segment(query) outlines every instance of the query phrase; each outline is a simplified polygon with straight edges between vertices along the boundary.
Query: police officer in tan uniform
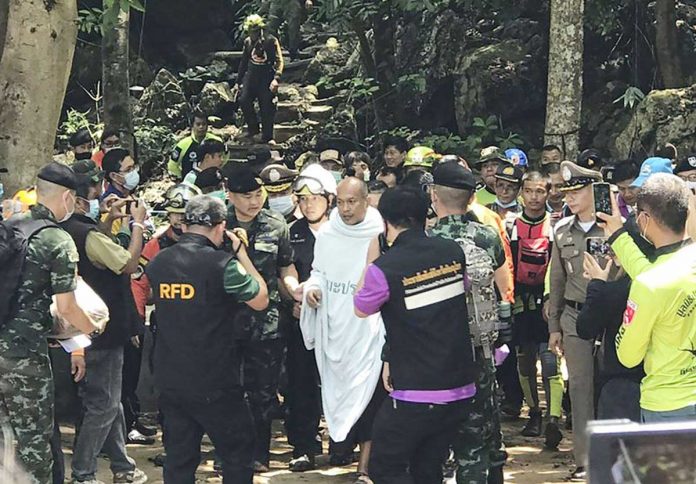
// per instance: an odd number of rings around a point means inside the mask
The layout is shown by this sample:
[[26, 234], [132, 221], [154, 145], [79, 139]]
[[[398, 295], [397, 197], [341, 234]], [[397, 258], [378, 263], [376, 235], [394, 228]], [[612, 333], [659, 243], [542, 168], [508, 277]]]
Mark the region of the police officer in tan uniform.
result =
[[593, 380], [593, 344], [578, 337], [576, 329], [576, 320], [585, 300], [588, 280], [583, 277], [583, 260], [587, 237], [604, 237], [604, 232], [595, 222], [594, 205], [592, 184], [603, 180], [599, 172], [584, 168], [565, 160], [561, 165], [561, 171], [564, 181], [563, 191], [566, 196], [566, 202], [573, 215], [562, 219], [555, 225], [550, 270], [550, 289], [548, 303], [549, 348], [559, 355], [564, 354], [568, 365], [574, 436], [574, 455], [577, 468], [571, 475], [571, 480], [586, 478], [585, 463], [587, 456], [587, 444], [585, 436], [585, 428], [588, 421], [594, 419]]

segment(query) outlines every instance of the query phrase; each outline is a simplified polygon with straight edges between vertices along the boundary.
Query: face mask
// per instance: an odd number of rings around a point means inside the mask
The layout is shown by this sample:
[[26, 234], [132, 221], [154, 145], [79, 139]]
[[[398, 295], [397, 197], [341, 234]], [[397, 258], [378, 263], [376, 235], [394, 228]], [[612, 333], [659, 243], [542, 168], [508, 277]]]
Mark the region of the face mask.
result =
[[98, 220], [100, 213], [100, 206], [98, 198], [93, 200], [89, 200], [89, 211], [86, 215], [93, 220]]
[[180, 237], [183, 233], [183, 229], [180, 227], [176, 227], [172, 226], [172, 231], [176, 236]]
[[271, 210], [278, 212], [285, 216], [289, 215], [294, 210], [294, 206], [291, 194], [282, 197], [272, 198], [269, 199], [269, 206]]
[[64, 205], [64, 207], [66, 211], [66, 215], [61, 219], [57, 221], [60, 223], [67, 221], [73, 215], [75, 207], [75, 202], [76, 202], [75, 198], [73, 198], [72, 209], [68, 209], [68, 205], [65, 198], [63, 199]]
[[645, 228], [643, 229], [640, 228], [640, 224], [638, 224], [638, 220], [636, 218], [636, 224], [638, 225], [640, 237], [648, 243], [648, 244], [653, 245], [653, 244], [647, 237], [647, 231], [649, 224], [649, 220], [646, 224]]
[[369, 182], [371, 177], [371, 175], [370, 171], [367, 171], [367, 170], [363, 172], [363, 179], [365, 182]]
[[334, 178], [337, 183], [339, 183], [343, 178], [343, 173], [340, 171], [330, 171], [331, 174]]
[[691, 181], [687, 181], [686, 184], [688, 189], [689, 189], [694, 193], [696, 193], [696, 182]]
[[123, 185], [126, 190], [132, 190], [138, 186], [140, 179], [139, 173], [137, 170], [133, 170], [124, 175], [123, 178], [124, 180]]
[[219, 199], [225, 203], [227, 202], [227, 196], [225, 190], [218, 190], [216, 191], [210, 192], [208, 195], [215, 198]]
[[76, 153], [75, 155], [75, 159], [78, 160], [86, 160], [90, 159], [92, 155], [88, 152], [84, 152], [82, 153]]
[[495, 203], [500, 207], [504, 209], [515, 207], [517, 204], [517, 200], [512, 200], [514, 201], [505, 204], [501, 202], [496, 198]]

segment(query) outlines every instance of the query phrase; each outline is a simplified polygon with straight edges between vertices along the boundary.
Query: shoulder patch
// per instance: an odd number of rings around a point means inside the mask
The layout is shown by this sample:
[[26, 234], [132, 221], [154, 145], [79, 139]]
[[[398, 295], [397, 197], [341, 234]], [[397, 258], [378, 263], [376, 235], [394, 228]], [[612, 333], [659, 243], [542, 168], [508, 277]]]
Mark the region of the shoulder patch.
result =
[[623, 316], [623, 325], [627, 326], [632, 323], [636, 312], [639, 306], [635, 302], [629, 299]]

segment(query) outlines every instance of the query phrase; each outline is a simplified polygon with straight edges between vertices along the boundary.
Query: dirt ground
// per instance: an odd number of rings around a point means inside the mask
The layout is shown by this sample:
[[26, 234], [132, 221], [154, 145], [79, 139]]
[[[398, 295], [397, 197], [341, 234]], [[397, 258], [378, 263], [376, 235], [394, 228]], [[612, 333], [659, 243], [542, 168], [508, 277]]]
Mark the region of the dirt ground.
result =
[[[523, 484], [564, 483], [572, 466], [571, 442], [570, 438], [565, 438], [557, 451], [548, 451], [543, 449], [543, 438], [527, 438], [519, 435], [519, 431], [524, 424], [524, 419], [503, 422], [503, 431], [510, 456], [505, 471], [506, 482]], [[355, 466], [340, 468], [328, 467], [328, 457], [326, 453], [317, 459], [318, 469], [307, 473], [292, 473], [287, 470], [287, 463], [291, 457], [291, 450], [282, 432], [282, 425], [278, 422], [274, 429], [274, 437], [272, 446], [271, 471], [255, 477], [254, 484], [272, 484], [291, 483], [314, 484], [351, 484], [355, 477]], [[139, 468], [146, 472], [151, 483], [162, 483], [162, 469], [154, 466], [149, 459], [162, 451], [161, 435], [158, 435], [157, 444], [152, 446], [128, 445], [128, 454], [135, 459]], [[220, 483], [221, 479], [212, 468], [212, 447], [207, 443], [203, 444], [203, 461], [197, 472], [197, 483]], [[63, 439], [66, 456], [66, 468], [69, 469], [70, 453], [73, 431], [72, 427], [63, 427]], [[112, 482], [107, 459], [100, 458], [98, 478], [107, 483]]]

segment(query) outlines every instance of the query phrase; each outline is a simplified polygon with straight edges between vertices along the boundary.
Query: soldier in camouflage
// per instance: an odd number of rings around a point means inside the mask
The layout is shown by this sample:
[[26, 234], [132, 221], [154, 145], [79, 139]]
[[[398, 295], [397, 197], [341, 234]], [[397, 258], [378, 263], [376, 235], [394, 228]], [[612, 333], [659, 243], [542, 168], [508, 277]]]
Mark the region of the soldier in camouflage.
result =
[[[469, 205], [473, 200], [476, 183], [472, 173], [454, 160], [438, 165], [433, 173], [434, 185], [431, 194], [433, 207], [438, 216], [437, 225], [430, 231], [430, 235], [458, 240], [467, 254], [467, 272], [471, 275], [485, 272], [482, 267], [471, 268], [470, 264], [480, 264], [487, 259], [499, 294], [509, 294], [508, 271], [501, 239], [494, 229], [481, 224], [469, 210]], [[457, 464], [457, 483], [503, 483], [502, 468], [507, 458], [502, 439], [498, 406], [495, 389], [496, 381], [492, 347], [495, 335], [475, 348], [475, 357], [480, 366], [480, 372], [476, 382], [477, 394], [467, 402], [467, 418], [460, 427], [453, 447]], [[483, 304], [486, 308], [496, 303], [494, 291], [482, 290]], [[475, 305], [482, 305], [481, 300], [468, 304], [472, 318], [476, 317]], [[477, 261], [472, 260], [471, 244], [486, 253], [475, 253]], [[497, 320], [497, 315], [491, 315], [487, 312], [479, 314], [482, 320], [491, 317]], [[467, 299], [480, 297], [470, 293]]]
[[26, 216], [27, 220], [46, 220], [47, 227], [30, 239], [19, 288], [15, 296], [17, 303], [9, 318], [0, 327], [0, 417], [4, 426], [9, 423], [16, 441], [16, 455], [34, 483], [46, 484], [51, 482], [52, 458], [49, 442], [53, 431], [53, 379], [48, 355], [47, 338], [54, 324], [49, 310], [52, 300], [52, 296], [56, 295], [57, 309], [75, 327], [88, 334], [97, 329], [75, 301], [74, 291], [76, 287], [78, 253], [72, 238], [58, 226], [57, 222], [67, 219], [73, 212], [75, 203], [75, 175], [69, 167], [53, 162], [43, 168], [38, 174], [37, 189], [38, 202]]
[[228, 211], [227, 228], [245, 234], [241, 238], [247, 242], [249, 257], [267, 284], [270, 302], [266, 310], [254, 311], [246, 307], [239, 311], [236, 327], [240, 329], [241, 351], [243, 359], [244, 387], [249, 399], [256, 430], [255, 469], [260, 472], [266, 471], [269, 465], [270, 451], [271, 421], [278, 413], [278, 401], [277, 396], [285, 343], [282, 332], [283, 321], [281, 309], [280, 283], [292, 294], [299, 284], [297, 272], [293, 263], [294, 258], [287, 224], [281, 215], [263, 208], [263, 193], [261, 180], [247, 167], [232, 168], [228, 178], [229, 199], [231, 203]]

